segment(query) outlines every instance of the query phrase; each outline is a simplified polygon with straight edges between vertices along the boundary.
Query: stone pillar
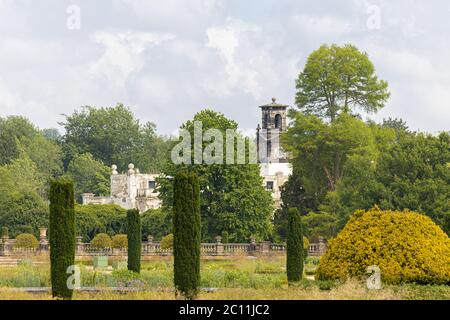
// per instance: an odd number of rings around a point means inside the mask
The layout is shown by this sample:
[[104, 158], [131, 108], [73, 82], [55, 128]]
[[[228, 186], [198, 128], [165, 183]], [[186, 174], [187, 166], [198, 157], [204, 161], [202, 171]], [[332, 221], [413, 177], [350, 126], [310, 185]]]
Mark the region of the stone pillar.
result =
[[155, 251], [155, 246], [153, 242], [153, 238], [154, 239], [152, 235], [148, 235], [147, 238], [147, 253], [154, 253]]
[[216, 239], [216, 255], [223, 255], [224, 253], [224, 246], [221, 241], [222, 241], [222, 237], [220, 236], [218, 236], [214, 239]]
[[84, 249], [83, 251], [84, 247], [82, 241], [82, 236], [77, 236], [76, 239], [76, 254], [80, 254], [83, 253]]
[[319, 255], [321, 255], [325, 253], [326, 249], [326, 245], [324, 241], [323, 237], [319, 237], [319, 246], [318, 244]]
[[250, 242], [249, 251], [253, 253], [255, 250], [256, 252], [256, 238], [253, 236], [250, 237]]
[[269, 241], [265, 241], [261, 243], [261, 252], [265, 254], [269, 253], [270, 251], [270, 243]]
[[47, 232], [47, 228], [39, 228], [40, 238], [39, 245], [39, 249], [42, 251], [47, 251], [48, 249]]
[[0, 242], [0, 256], [5, 256], [9, 254], [10, 249], [9, 240], [8, 236], [3, 236]]

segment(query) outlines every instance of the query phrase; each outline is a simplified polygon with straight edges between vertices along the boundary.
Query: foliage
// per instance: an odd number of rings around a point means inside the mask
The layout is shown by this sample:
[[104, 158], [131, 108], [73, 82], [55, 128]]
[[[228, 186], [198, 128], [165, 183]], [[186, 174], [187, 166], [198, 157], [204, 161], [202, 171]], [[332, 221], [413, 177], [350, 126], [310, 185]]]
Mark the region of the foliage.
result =
[[[271, 193], [263, 188], [259, 164], [210, 164], [176, 165], [170, 162], [163, 171], [166, 176], [174, 177], [178, 172], [183, 172], [187, 168], [198, 175], [201, 193], [200, 200], [202, 223], [202, 240], [207, 241], [212, 241], [224, 231], [228, 231], [230, 241], [247, 241], [252, 234], [261, 239], [268, 239], [272, 231], [271, 216], [273, 210]], [[217, 129], [224, 135], [227, 129], [237, 129], [237, 123], [212, 110], [203, 110], [195, 115], [193, 120], [188, 121], [180, 127], [189, 131], [192, 138], [194, 131], [194, 121], [201, 121], [203, 133], [212, 128]], [[171, 180], [167, 178], [160, 178], [159, 183], [159, 189], [164, 208], [170, 212], [173, 202], [173, 185]], [[204, 142], [203, 149], [210, 145]], [[233, 147], [237, 149], [237, 142]]]
[[39, 242], [33, 234], [25, 233], [23, 234], [19, 234], [16, 238], [16, 242], [14, 243], [14, 247], [17, 248], [33, 249], [37, 249], [39, 246]]
[[8, 227], [2, 227], [1, 230], [1, 238], [8, 238], [9, 236], [9, 232]]
[[173, 249], [173, 241], [174, 237], [173, 234], [168, 234], [162, 238], [160, 243], [161, 249], [165, 250], [169, 249]]
[[121, 249], [122, 249], [128, 248], [128, 239], [126, 234], [116, 234], [118, 235], [114, 235], [111, 240], [112, 240], [112, 248]]
[[375, 69], [367, 54], [361, 52], [353, 45], [338, 46], [334, 44], [330, 46], [323, 45], [309, 55], [304, 70], [300, 73], [296, 82], [296, 103], [300, 110], [308, 114], [314, 114], [334, 121], [341, 112], [349, 113], [358, 107], [367, 112], [375, 112], [383, 107], [389, 97], [387, 81], [379, 80], [375, 73]]
[[303, 230], [301, 218], [300, 214], [297, 208], [290, 208], [288, 212], [287, 244], [287, 259], [286, 266], [288, 282], [291, 283], [300, 281], [302, 279], [304, 263], [304, 247]]
[[194, 299], [198, 294], [200, 282], [200, 256], [201, 234], [200, 194], [200, 186], [198, 176], [194, 173], [181, 172], [177, 174], [174, 179], [174, 195], [173, 212], [174, 226], [173, 230], [174, 238], [173, 248], [174, 260], [174, 283], [176, 292], [181, 294], [187, 299]]
[[116, 205], [75, 205], [77, 234], [83, 237], [83, 241], [89, 241], [93, 239], [96, 234], [102, 233], [106, 233], [110, 236], [117, 234], [126, 232], [126, 210]]
[[84, 154], [76, 154], [69, 164], [67, 171], [67, 175], [73, 179], [75, 190], [75, 195], [78, 202], [81, 202], [83, 193], [91, 193], [102, 196], [109, 195], [110, 191], [110, 176], [111, 170], [100, 161], [94, 159], [91, 154], [88, 153]]
[[409, 211], [383, 211], [376, 207], [368, 211], [359, 210], [354, 213], [345, 227], [334, 240], [330, 241], [327, 251], [321, 259], [316, 275], [318, 280], [339, 279], [344, 279], [348, 277], [360, 277], [365, 275], [368, 266], [375, 265], [380, 268], [383, 283], [392, 284], [406, 283], [410, 282], [424, 284], [450, 284], [450, 239], [429, 217]]
[[63, 139], [63, 147], [65, 155], [65, 161], [66, 167], [77, 154], [91, 153], [94, 158], [108, 165], [116, 164], [120, 168], [126, 168], [131, 161], [144, 172], [150, 172], [159, 170], [167, 155], [165, 140], [155, 134], [155, 125], [150, 122], [142, 126], [129, 109], [121, 104], [119, 104], [114, 107], [108, 108], [97, 108], [86, 106], [70, 115], [66, 116], [65, 122], [63, 123], [66, 133]]
[[10, 164], [0, 166], [0, 226], [4, 226], [9, 228], [10, 237], [15, 237], [18, 233], [30, 232], [27, 226], [33, 226], [32, 233], [37, 234], [38, 227], [48, 227], [48, 206], [44, 200], [40, 192], [43, 188], [43, 183], [40, 177], [35, 164], [29, 158], [13, 159]]
[[139, 211], [135, 209], [127, 210], [127, 226], [128, 248], [128, 270], [138, 273], [140, 273], [141, 263], [142, 230], [141, 223], [140, 215]]
[[99, 233], [101, 234], [98, 234], [92, 239], [90, 243], [92, 248], [102, 249], [111, 248], [112, 246], [112, 242], [111, 237], [107, 234], [103, 233]]
[[163, 236], [168, 234], [172, 232], [172, 215], [165, 210], [161, 209], [149, 209], [141, 215], [142, 229], [143, 237], [146, 238], [150, 235], [153, 236], [155, 240], [160, 240]]
[[67, 283], [67, 268], [75, 264], [75, 248], [76, 244], [75, 237], [75, 221], [74, 198], [74, 193], [73, 182], [65, 178], [50, 181], [50, 191], [49, 195], [50, 205], [50, 216], [49, 239], [50, 251], [51, 271], [52, 293], [53, 297], [57, 297], [65, 299], [72, 299], [73, 290], [68, 288]]

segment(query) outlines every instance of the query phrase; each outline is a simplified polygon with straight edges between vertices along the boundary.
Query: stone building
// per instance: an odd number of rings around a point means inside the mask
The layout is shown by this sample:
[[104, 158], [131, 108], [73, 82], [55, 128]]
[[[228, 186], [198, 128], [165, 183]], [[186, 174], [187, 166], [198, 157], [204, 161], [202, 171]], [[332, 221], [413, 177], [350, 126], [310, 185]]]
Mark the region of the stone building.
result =
[[124, 174], [118, 174], [116, 165], [112, 165], [111, 184], [111, 194], [109, 197], [95, 196], [94, 194], [88, 193], [83, 194], [83, 204], [115, 204], [127, 209], [137, 209], [142, 213], [149, 209], [159, 208], [161, 206], [161, 202], [156, 191], [156, 177], [160, 174], [143, 174], [139, 172], [139, 169], [135, 169], [133, 164], [129, 164], [127, 172]]
[[281, 104], [277, 103], [275, 98], [272, 98], [272, 102], [268, 104], [260, 106], [262, 115], [262, 125], [258, 125], [256, 135], [256, 140], [259, 164], [260, 162], [260, 173], [264, 180], [265, 189], [271, 190], [275, 208], [279, 208], [281, 204], [281, 196], [280, 187], [288, 180], [289, 176], [292, 172], [292, 168], [288, 161], [287, 155], [282, 151], [280, 143], [280, 135], [287, 130], [287, 111], [288, 105]]
[[[279, 209], [281, 202], [281, 193], [279, 188], [286, 182], [292, 171], [291, 165], [288, 162], [286, 154], [282, 152], [279, 139], [280, 134], [286, 131], [287, 123], [287, 105], [277, 103], [275, 98], [272, 98], [272, 102], [268, 104], [260, 106], [262, 117], [262, 124], [257, 126], [256, 145], [257, 143], [258, 161], [261, 167], [260, 173], [264, 180], [264, 185], [266, 189], [271, 191], [274, 202], [274, 207]], [[133, 164], [129, 164], [128, 171], [124, 174], [118, 174], [116, 165], [112, 165], [111, 186], [111, 195], [107, 197], [96, 196], [90, 193], [83, 194], [83, 204], [116, 204], [126, 209], [136, 208], [141, 212], [154, 208], [159, 208], [161, 204], [158, 194], [155, 190], [156, 186], [156, 177], [160, 174], [143, 174], [139, 172], [139, 169], [135, 169]]]

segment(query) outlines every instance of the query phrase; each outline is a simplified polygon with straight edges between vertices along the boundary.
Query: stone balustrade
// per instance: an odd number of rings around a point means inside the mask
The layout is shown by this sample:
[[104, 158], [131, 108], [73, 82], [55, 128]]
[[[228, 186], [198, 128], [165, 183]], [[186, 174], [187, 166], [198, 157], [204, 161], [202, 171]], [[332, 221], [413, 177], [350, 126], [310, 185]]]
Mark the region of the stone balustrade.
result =
[[[201, 254], [205, 256], [230, 256], [268, 254], [285, 254], [286, 249], [286, 245], [282, 243], [257, 242], [252, 238], [249, 243], [222, 243], [219, 236], [214, 243], [201, 243]], [[0, 256], [43, 253], [48, 251], [49, 247], [45, 232], [41, 229], [39, 247], [35, 249], [18, 248], [14, 247], [15, 239], [2, 238], [0, 241]], [[97, 255], [118, 256], [122, 256], [127, 255], [127, 249], [107, 248], [95, 248], [89, 243], [83, 243], [81, 237], [77, 237], [76, 242], [76, 256], [93, 256]], [[142, 242], [142, 256], [159, 256], [172, 255], [172, 249], [162, 249], [160, 242], [154, 241], [150, 235], [147, 242]], [[308, 252], [310, 256], [322, 256], [326, 249], [326, 244], [320, 238], [319, 243], [310, 243]]]

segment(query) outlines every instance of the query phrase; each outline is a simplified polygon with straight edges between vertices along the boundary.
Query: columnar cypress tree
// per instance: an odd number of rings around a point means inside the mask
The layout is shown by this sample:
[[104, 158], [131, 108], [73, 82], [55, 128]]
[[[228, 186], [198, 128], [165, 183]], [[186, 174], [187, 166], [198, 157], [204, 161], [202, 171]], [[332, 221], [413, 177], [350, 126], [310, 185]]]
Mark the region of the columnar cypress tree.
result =
[[141, 257], [141, 221], [139, 211], [135, 209], [127, 210], [127, 227], [128, 249], [128, 270], [140, 273]]
[[75, 251], [76, 247], [75, 232], [74, 190], [73, 182], [66, 178], [60, 178], [51, 181], [49, 195], [50, 204], [49, 239], [50, 250], [51, 272], [52, 293], [53, 297], [68, 299], [72, 299], [73, 290], [68, 288], [67, 282], [68, 276], [67, 271], [68, 267], [74, 265], [75, 261]]
[[179, 292], [187, 299], [195, 299], [198, 293], [200, 282], [200, 254], [201, 232], [200, 199], [200, 189], [197, 175], [193, 173], [183, 172], [176, 175], [174, 181], [173, 229], [174, 239], [173, 251], [174, 255], [174, 283], [177, 295]]
[[288, 282], [290, 283], [302, 280], [304, 260], [303, 241], [303, 234], [301, 218], [299, 211], [295, 208], [290, 208], [288, 211], [287, 241], [287, 274]]

